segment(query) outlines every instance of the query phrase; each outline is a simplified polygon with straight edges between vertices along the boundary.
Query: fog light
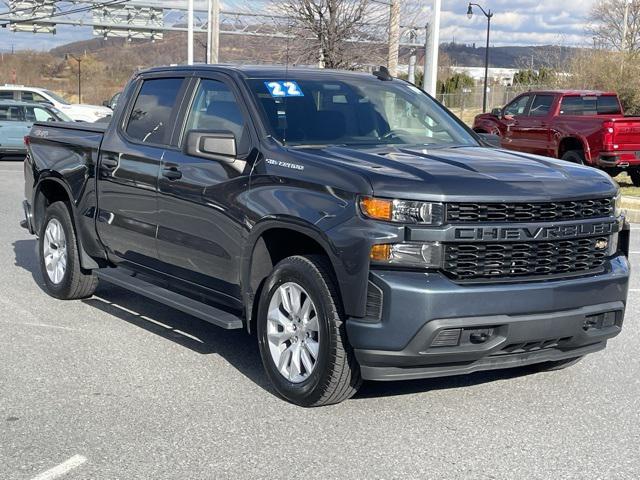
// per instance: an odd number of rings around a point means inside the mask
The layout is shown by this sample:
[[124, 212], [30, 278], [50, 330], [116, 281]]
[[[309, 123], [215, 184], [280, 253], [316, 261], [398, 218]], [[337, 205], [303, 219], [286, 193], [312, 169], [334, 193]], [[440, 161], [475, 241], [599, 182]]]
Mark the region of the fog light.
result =
[[458, 346], [462, 329], [458, 328], [459, 329], [446, 329], [441, 331], [432, 342], [431, 347], [443, 347]]

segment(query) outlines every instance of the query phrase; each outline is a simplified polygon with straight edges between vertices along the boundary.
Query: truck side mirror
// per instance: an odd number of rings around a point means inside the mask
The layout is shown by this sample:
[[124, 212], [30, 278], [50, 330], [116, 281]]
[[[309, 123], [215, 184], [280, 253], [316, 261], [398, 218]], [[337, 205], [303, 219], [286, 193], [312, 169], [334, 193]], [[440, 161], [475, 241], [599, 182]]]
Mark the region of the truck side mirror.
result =
[[236, 139], [234, 134], [229, 131], [218, 131], [190, 130], [187, 134], [185, 146], [185, 153], [194, 156], [231, 163], [235, 161], [237, 154]]
[[108, 100], [104, 100], [102, 103], [103, 106], [106, 107], [110, 107], [110, 104]]
[[502, 109], [497, 107], [491, 110], [491, 113], [492, 115], [498, 117], [496, 118], [501, 118], [502, 116]]
[[478, 133], [479, 136], [485, 145], [491, 147], [496, 148], [500, 148], [502, 147], [501, 142], [501, 137], [498, 135], [486, 133]]

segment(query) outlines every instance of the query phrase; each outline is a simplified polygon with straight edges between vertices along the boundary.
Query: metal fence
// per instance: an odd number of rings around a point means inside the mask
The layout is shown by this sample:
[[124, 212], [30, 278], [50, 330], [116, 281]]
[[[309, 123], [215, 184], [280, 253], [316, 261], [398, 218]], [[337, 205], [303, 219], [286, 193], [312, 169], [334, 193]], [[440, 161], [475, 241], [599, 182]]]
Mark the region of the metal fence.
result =
[[[475, 116], [482, 113], [483, 95], [483, 89], [481, 86], [469, 89], [465, 89], [452, 93], [437, 94], [436, 98], [460, 118], [464, 121], [470, 124]], [[490, 110], [496, 107], [501, 107], [505, 105], [515, 97], [520, 94], [527, 91], [546, 88], [538, 85], [520, 85], [510, 86], [494, 85], [489, 88], [487, 99], [487, 109]]]

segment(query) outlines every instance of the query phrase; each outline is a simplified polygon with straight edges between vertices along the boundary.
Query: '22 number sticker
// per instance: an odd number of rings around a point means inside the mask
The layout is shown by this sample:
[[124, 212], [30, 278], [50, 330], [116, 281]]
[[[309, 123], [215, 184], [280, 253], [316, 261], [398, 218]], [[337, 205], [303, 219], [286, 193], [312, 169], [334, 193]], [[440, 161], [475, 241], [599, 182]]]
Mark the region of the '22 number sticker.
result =
[[283, 97], [300, 97], [304, 96], [304, 95], [299, 86], [295, 81], [266, 81], [264, 83], [272, 97], [282, 98]]

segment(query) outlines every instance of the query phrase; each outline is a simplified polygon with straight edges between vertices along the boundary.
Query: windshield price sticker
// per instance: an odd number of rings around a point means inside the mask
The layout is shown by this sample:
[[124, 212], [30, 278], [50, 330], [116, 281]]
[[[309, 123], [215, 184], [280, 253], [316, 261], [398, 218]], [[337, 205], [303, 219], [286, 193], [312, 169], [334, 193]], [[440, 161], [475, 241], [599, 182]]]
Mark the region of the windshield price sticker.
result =
[[304, 96], [304, 95], [296, 81], [266, 81], [264, 83], [272, 97], [276, 98], [293, 97], [300, 97]]

